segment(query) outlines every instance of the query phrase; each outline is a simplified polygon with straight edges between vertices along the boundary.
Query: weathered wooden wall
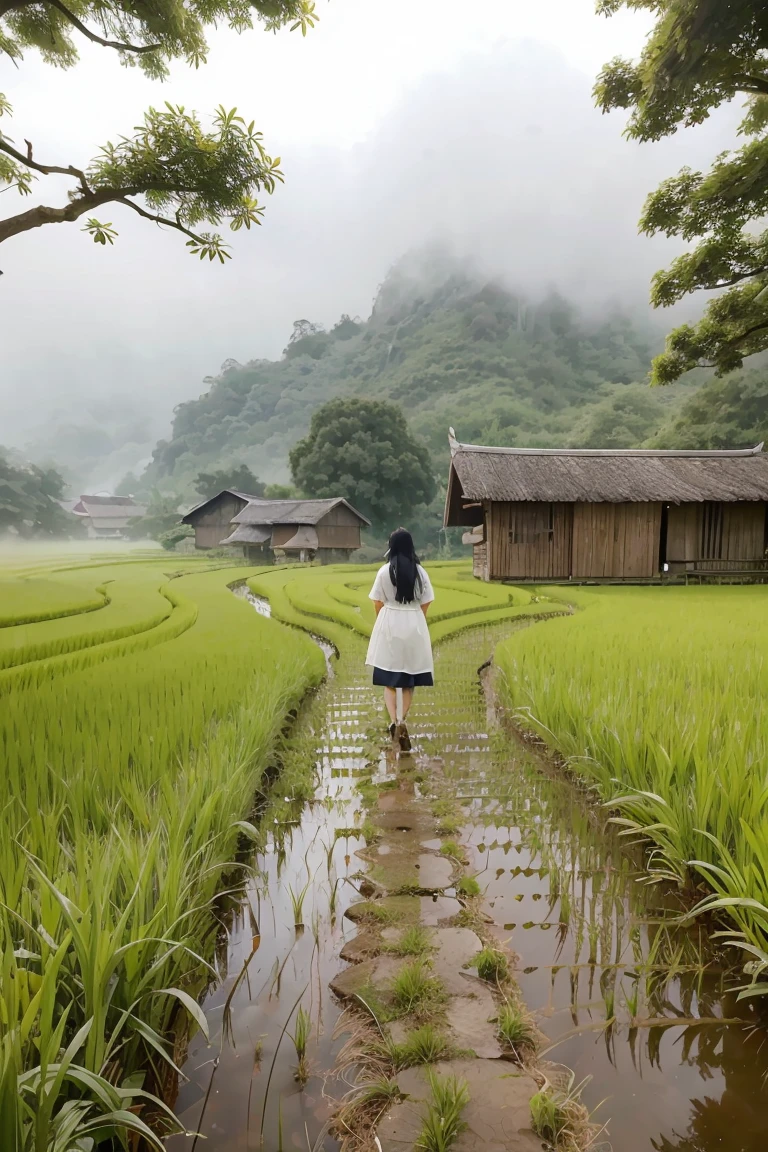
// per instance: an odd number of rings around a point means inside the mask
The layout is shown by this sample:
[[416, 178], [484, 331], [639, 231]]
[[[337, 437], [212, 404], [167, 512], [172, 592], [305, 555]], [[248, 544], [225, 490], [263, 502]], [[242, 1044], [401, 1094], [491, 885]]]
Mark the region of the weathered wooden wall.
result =
[[766, 507], [763, 502], [735, 502], [718, 504], [705, 503], [670, 505], [667, 511], [667, 532], [666, 559], [671, 571], [678, 571], [695, 562], [711, 560], [744, 561], [762, 559], [765, 547]]
[[649, 578], [658, 574], [662, 505], [658, 503], [578, 503], [573, 506], [573, 547], [571, 565], [572, 578]]
[[485, 580], [489, 580], [487, 559], [488, 553], [486, 541], [484, 541], [473, 546], [473, 575], [477, 578]]
[[361, 523], [355, 514], [344, 505], [338, 505], [316, 523], [316, 528], [318, 536], [318, 547], [325, 549], [358, 549], [361, 545]]
[[246, 501], [233, 495], [225, 493], [218, 498], [206, 509], [194, 514], [195, 544], [196, 549], [205, 549], [218, 547], [223, 539], [230, 535], [234, 527], [231, 523], [232, 519], [245, 507]]
[[554, 504], [534, 502], [509, 503], [490, 503], [486, 518], [487, 570], [489, 579], [563, 579], [569, 577], [573, 516], [573, 506], [569, 504]]

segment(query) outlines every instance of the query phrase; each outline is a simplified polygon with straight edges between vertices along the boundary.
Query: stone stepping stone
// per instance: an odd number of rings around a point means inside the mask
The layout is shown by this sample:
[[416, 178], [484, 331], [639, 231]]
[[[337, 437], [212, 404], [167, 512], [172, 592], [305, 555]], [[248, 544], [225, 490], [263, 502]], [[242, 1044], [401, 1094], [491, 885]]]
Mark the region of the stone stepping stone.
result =
[[450, 860], [438, 855], [423, 853], [418, 856], [416, 863], [418, 871], [420, 887], [424, 890], [431, 891], [440, 891], [451, 886], [451, 880], [453, 872], [453, 866]]
[[349, 999], [361, 992], [367, 986], [373, 986], [380, 995], [384, 996], [389, 992], [392, 980], [404, 964], [403, 958], [390, 956], [379, 956], [355, 964], [336, 974], [330, 982], [330, 989], [342, 999]]
[[472, 1051], [479, 1057], [486, 1060], [498, 1060], [504, 1055], [497, 1036], [496, 1025], [493, 1020], [497, 1013], [497, 1006], [489, 989], [480, 980], [473, 983], [465, 978], [468, 988], [465, 994], [451, 997], [447, 1005], [446, 1016], [448, 1027], [457, 1048]]
[[389, 917], [388, 921], [383, 919], [379, 922], [391, 924], [412, 924], [418, 922], [420, 915], [420, 897], [406, 895], [404, 896], [389, 896], [376, 901], [363, 900], [350, 905], [345, 911], [344, 915], [353, 922], [358, 922], [370, 916], [376, 916], [376, 911], [382, 911]]
[[476, 933], [467, 928], [457, 927], [438, 928], [434, 935], [434, 941], [438, 946], [433, 958], [434, 973], [440, 978], [447, 992], [453, 995], [468, 995], [475, 991], [476, 980], [472, 980], [476, 973], [465, 974], [461, 972], [482, 948], [482, 943]]
[[[505, 1063], [476, 1059], [463, 1059], [435, 1064], [434, 1071], [441, 1076], [454, 1075], [467, 1081], [469, 1100], [461, 1115], [467, 1126], [452, 1146], [452, 1152], [476, 1152], [479, 1147], [485, 1152], [541, 1152], [542, 1142], [531, 1129], [530, 1100], [539, 1088], [531, 1076]], [[379, 1124], [377, 1133], [383, 1152], [411, 1152], [418, 1142], [430, 1093], [427, 1072], [423, 1067], [401, 1072], [397, 1078], [400, 1089], [410, 1098], [393, 1106]]]
[[462, 905], [458, 899], [441, 895], [436, 898], [430, 897], [420, 897], [421, 921], [426, 927], [435, 927], [442, 921], [452, 918], [461, 911]]
[[350, 963], [358, 963], [378, 954], [381, 948], [380, 937], [372, 932], [363, 931], [358, 933], [344, 944], [340, 952], [340, 958]]

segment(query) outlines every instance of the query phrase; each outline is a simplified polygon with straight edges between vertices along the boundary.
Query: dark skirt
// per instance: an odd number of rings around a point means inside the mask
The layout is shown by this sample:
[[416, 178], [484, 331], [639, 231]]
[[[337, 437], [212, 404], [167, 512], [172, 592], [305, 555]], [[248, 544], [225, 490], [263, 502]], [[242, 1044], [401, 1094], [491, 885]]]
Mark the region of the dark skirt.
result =
[[373, 685], [393, 688], [410, 689], [417, 687], [434, 686], [433, 674], [429, 672], [414, 674], [385, 670], [374, 666], [373, 673]]

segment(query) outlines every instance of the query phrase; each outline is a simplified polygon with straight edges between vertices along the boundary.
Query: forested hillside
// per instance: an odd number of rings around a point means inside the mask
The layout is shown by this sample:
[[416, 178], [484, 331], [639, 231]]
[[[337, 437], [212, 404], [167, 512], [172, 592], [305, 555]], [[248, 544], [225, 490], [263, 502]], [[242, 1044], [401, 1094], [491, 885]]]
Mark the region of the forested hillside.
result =
[[[476, 277], [432, 254], [429, 259], [409, 257], [394, 268], [380, 287], [369, 320], [342, 319], [328, 332], [307, 320], [299, 321], [280, 361], [227, 362], [200, 398], [177, 407], [171, 439], [159, 443], [142, 483], [189, 495], [197, 472], [245, 462], [264, 481], [288, 480], [287, 451], [307, 430], [313, 410], [333, 396], [352, 394], [400, 403], [414, 431], [427, 442], [439, 477], [447, 470], [447, 428], [453, 424], [460, 440], [516, 446], [629, 447], [649, 443], [661, 446], [716, 446], [724, 436], [730, 444], [751, 443], [762, 436], [767, 401], [762, 372], [708, 382], [705, 372], [663, 389], [650, 389], [646, 380], [650, 359], [662, 343], [645, 318], [632, 319], [617, 309], [590, 316], [552, 290], [537, 300]], [[723, 423], [719, 410], [730, 395], [729, 419]], [[736, 395], [743, 392], [751, 398], [743, 410]]]

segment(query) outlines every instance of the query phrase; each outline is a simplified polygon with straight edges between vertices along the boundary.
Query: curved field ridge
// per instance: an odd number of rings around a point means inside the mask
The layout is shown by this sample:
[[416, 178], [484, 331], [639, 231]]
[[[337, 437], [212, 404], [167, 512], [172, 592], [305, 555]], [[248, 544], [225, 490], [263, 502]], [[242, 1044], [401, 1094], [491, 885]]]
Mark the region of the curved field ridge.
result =
[[[375, 617], [373, 606], [367, 596], [379, 565], [352, 569], [348, 564], [324, 567], [293, 567], [263, 572], [247, 581], [252, 591], [270, 601], [273, 616], [282, 622], [320, 634], [340, 648], [350, 632], [366, 637], [370, 636]], [[537, 616], [553, 611], [565, 611], [562, 604], [545, 604], [529, 590], [499, 585], [487, 585], [473, 580], [467, 562], [439, 562], [428, 566], [435, 592], [435, 603], [428, 617], [433, 642], [438, 642], [466, 628], [529, 615]]]
[[0, 669], [16, 666], [115, 640], [154, 628], [170, 615], [173, 605], [161, 587], [168, 582], [164, 574], [154, 569], [141, 567], [128, 574], [118, 571], [117, 575], [109, 569], [94, 569], [93, 574], [98, 580], [96, 591], [104, 597], [103, 610], [75, 616], [67, 614], [42, 622], [18, 624], [4, 628], [0, 633]]
[[[207, 977], [202, 955], [211, 956], [215, 933], [211, 905], [234, 858], [241, 831], [288, 712], [325, 673], [323, 654], [309, 638], [260, 616], [228, 586], [254, 573], [251, 567], [210, 571], [190, 562], [191, 572], [163, 586], [173, 610], [155, 629], [6, 670], [0, 709], [0, 761], [3, 765], [3, 803], [0, 807], [0, 1130], [2, 1147], [52, 1147], [55, 1129], [72, 1116], [73, 1101], [86, 1101], [88, 1119], [107, 1111], [110, 1087], [99, 1075], [118, 1085], [151, 1064], [160, 1070], [181, 996], [195, 996]], [[52, 1064], [79, 1033], [82, 1038], [72, 1051], [73, 1075], [56, 1081], [39, 1077], [41, 1061]], [[119, 1102], [122, 1116], [142, 1101], [129, 1095]]]
[[47, 579], [42, 577], [13, 579], [6, 577], [0, 579], [0, 629], [29, 624], [96, 611], [110, 603], [106, 590], [97, 588], [98, 580], [91, 581], [81, 577], [76, 580]]
[[616, 810], [631, 836], [641, 831], [654, 846], [650, 866], [683, 882], [691, 877], [713, 893], [711, 906], [729, 917], [736, 930], [768, 960], [768, 686], [768, 587], [713, 586], [700, 588], [606, 588], [568, 591], [566, 595], [582, 610], [567, 619], [543, 623], [533, 631], [516, 633], [498, 647], [495, 658], [504, 676], [508, 698], [522, 722], [566, 758], [574, 771], [588, 778]]

